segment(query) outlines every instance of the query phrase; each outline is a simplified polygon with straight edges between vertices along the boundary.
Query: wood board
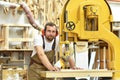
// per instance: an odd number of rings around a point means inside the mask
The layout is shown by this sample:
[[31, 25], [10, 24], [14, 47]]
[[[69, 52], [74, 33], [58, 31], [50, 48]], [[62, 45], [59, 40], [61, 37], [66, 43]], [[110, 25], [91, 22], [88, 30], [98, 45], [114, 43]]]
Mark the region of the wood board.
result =
[[66, 70], [54, 71], [41, 71], [40, 75], [43, 77], [50, 78], [62, 78], [65, 77], [63, 78], [68, 77], [112, 77], [112, 76], [114, 72], [113, 70], [102, 70], [104, 69], [98, 70], [78, 70], [64, 69]]

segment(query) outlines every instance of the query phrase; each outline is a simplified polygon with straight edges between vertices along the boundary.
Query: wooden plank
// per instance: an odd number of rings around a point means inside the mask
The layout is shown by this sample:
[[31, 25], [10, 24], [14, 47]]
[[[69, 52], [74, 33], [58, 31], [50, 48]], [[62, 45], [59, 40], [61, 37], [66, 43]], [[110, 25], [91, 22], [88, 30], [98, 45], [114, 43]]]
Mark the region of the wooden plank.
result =
[[5, 43], [4, 46], [5, 44], [4, 48], [7, 49], [9, 48], [9, 41], [8, 43], [9, 39], [9, 26], [6, 26], [4, 33], [5, 31], [5, 37], [4, 41], [5, 39]]
[[108, 1], [119, 2], [120, 2], [120, 0], [106, 0]]
[[20, 51], [28, 52], [32, 52], [34, 50], [30, 49], [0, 49], [0, 52], [4, 52], [3, 51], [7, 52], [8, 50], [8, 52], [11, 51], [17, 51], [18, 53], [18, 51], [22, 52]]
[[12, 27], [31, 27], [31, 25], [29, 24], [23, 24], [25, 25], [21, 24], [1, 24], [0, 26], [5, 27], [7, 26]]
[[0, 38], [0, 41], [4, 41], [4, 39]]
[[43, 77], [50, 78], [59, 78], [62, 77], [60, 78], [67, 77], [112, 77], [114, 71], [110, 70], [63, 70], [59, 71], [41, 71], [40, 75]]
[[16, 41], [20, 42], [18, 41], [26, 42], [33, 41], [33, 39], [31, 38], [9, 38], [9, 41], [15, 41], [18, 42]]
[[120, 30], [120, 26], [117, 27], [113, 26], [113, 31], [119, 31]]

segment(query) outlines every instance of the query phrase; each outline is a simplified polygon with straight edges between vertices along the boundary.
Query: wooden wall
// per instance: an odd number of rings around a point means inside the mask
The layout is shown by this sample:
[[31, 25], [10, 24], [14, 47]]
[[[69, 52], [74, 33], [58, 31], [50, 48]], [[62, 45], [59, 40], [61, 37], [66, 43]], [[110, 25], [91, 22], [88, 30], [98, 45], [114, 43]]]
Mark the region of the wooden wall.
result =
[[28, 5], [32, 12], [35, 19], [40, 21], [38, 22], [42, 25], [44, 25], [46, 22], [51, 21], [57, 23], [55, 24], [59, 23], [57, 21], [59, 14], [60, 13], [63, 6], [67, 0], [0, 0], [2, 1], [6, 1], [7, 2], [21, 4], [19, 3], [24, 2]]
[[[17, 3], [18, 4], [22, 2], [28, 3], [27, 4], [30, 8], [32, 12], [35, 19], [40, 21], [38, 22], [42, 25], [44, 25], [46, 22], [51, 21], [56, 23], [57, 24], [58, 24], [58, 20], [57, 20], [60, 13], [62, 9], [62, 8], [66, 2], [68, 0], [0, 0], [3, 1], [10, 2], [13, 3]], [[120, 0], [106, 0], [109, 1], [120, 1]], [[7, 10], [6, 8], [5, 11]]]

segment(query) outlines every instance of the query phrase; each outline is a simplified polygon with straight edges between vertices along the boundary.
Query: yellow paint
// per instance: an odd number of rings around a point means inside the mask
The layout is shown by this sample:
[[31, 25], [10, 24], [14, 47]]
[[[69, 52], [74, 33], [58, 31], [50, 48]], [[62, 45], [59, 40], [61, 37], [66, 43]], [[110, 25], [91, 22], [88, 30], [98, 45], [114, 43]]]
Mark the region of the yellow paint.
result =
[[[113, 58], [109, 65], [112, 65], [111, 69], [112, 68], [114, 70], [120, 70], [120, 39], [114, 34], [113, 33], [111, 27], [113, 26], [109, 23], [112, 21], [112, 15], [110, 11], [109, 7], [105, 1], [106, 0], [68, 0], [68, 1], [64, 7], [62, 12], [60, 16], [60, 35], [60, 54], [62, 57], [62, 44], [66, 44], [66, 42], [76, 42], [80, 40], [86, 40], [95, 42], [101, 40], [105, 41], [107, 43], [110, 50], [109, 50], [110, 52], [108, 54], [112, 53], [113, 56], [110, 57], [114, 57]], [[119, 72], [115, 72], [114, 76], [113, 74], [113, 79], [116, 80], [120, 80], [120, 74]], [[75, 29], [74, 27], [71, 23], [68, 25], [71, 25], [70, 28], [66, 28], [66, 26], [68, 23], [69, 22], [73, 22], [75, 25]], [[73, 29], [74, 30], [69, 30], [69, 29]], [[68, 36], [67, 38], [65, 37]]]

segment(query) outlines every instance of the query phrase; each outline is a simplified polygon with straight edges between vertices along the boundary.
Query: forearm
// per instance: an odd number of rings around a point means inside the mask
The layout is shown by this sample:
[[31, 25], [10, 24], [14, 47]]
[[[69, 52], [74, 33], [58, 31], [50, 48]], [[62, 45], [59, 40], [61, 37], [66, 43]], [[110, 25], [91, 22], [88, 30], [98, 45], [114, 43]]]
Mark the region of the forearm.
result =
[[70, 65], [70, 68], [75, 69], [82, 69], [84, 68], [76, 67], [74, 59], [70, 56], [68, 60]]
[[74, 68], [75, 67], [75, 63], [74, 59], [70, 56], [68, 60], [71, 68]]
[[43, 48], [40, 46], [36, 46], [35, 48], [37, 52], [37, 54], [39, 58], [42, 63], [47, 69], [51, 71], [52, 70], [54, 70], [54, 66], [50, 63], [47, 57], [44, 53]]
[[46, 55], [39, 55], [39, 58], [44, 66], [49, 70], [52, 71], [54, 70], [54, 66], [50, 63]]

